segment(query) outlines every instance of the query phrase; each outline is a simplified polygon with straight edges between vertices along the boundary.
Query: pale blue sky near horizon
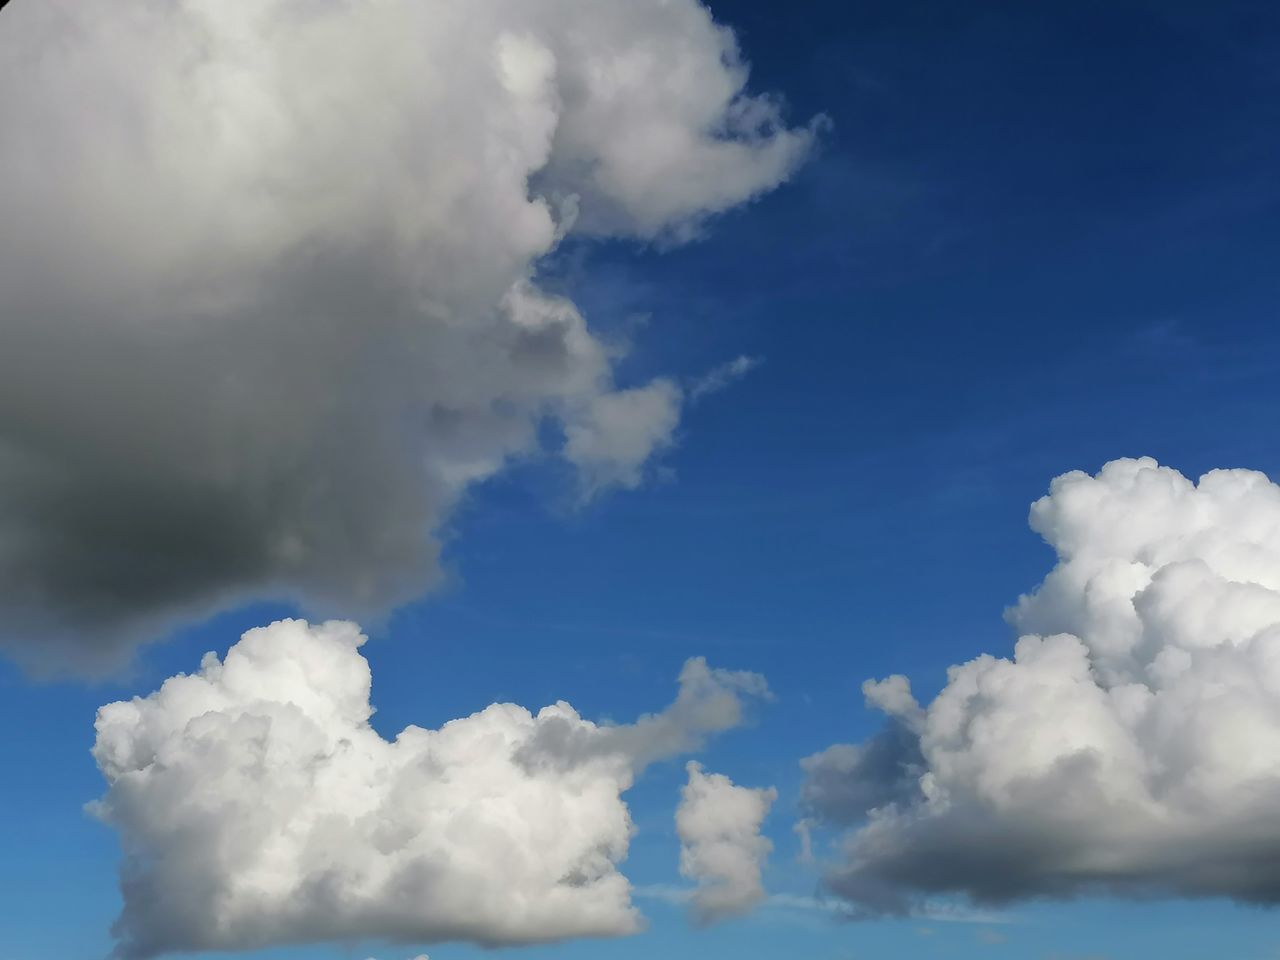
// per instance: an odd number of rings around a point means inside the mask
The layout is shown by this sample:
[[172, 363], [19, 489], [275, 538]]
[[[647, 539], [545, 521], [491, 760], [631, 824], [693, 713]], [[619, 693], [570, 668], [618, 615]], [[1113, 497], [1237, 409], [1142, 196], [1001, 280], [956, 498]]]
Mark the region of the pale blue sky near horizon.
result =
[[[907, 673], [924, 699], [943, 685], [947, 665], [1012, 648], [1001, 612], [1048, 573], [1053, 554], [1027, 526], [1027, 509], [1058, 473], [1148, 455], [1193, 477], [1215, 467], [1250, 467], [1280, 479], [1277, 304], [1280, 300], [1280, 11], [1265, 3], [1052, 2], [1032, 5], [904, 0], [841, 3], [714, 0], [716, 18], [737, 30], [757, 89], [783, 93], [793, 118], [831, 117], [814, 158], [777, 192], [712, 222], [703, 238], [675, 250], [577, 241], [542, 266], [546, 284], [568, 290], [600, 329], [626, 329], [634, 346], [619, 375], [626, 382], [668, 372], [690, 380], [739, 355], [760, 360], [743, 379], [689, 407], [660, 481], [576, 508], [564, 476], [551, 463], [526, 463], [474, 489], [448, 527], [444, 586], [369, 624], [376, 728], [390, 736], [410, 723], [432, 727], [501, 700], [536, 708], [563, 698], [589, 718], [625, 721], [668, 704], [686, 658], [764, 673], [777, 697], [699, 755], [707, 768], [780, 793], [765, 828], [775, 845], [764, 884], [782, 898], [746, 918], [699, 930], [653, 890], [680, 884], [673, 819], [684, 761], [659, 764], [627, 795], [638, 829], [625, 867], [651, 929], [636, 937], [489, 951], [465, 945], [320, 945], [235, 954], [250, 960], [545, 958], [926, 958], [1264, 960], [1280, 956], [1280, 913], [1218, 901], [1016, 903], [962, 917], [846, 922], [822, 905], [817, 867], [798, 862], [799, 760], [835, 742], [861, 740], [880, 725], [858, 692], [863, 679]], [[0, 662], [0, 770], [0, 960], [105, 957], [118, 907], [116, 838], [83, 810], [104, 787], [88, 753], [98, 705], [149, 691], [211, 649], [223, 654], [244, 629], [297, 610], [263, 603], [193, 625], [143, 652], [130, 672], [106, 681], [36, 683]]]

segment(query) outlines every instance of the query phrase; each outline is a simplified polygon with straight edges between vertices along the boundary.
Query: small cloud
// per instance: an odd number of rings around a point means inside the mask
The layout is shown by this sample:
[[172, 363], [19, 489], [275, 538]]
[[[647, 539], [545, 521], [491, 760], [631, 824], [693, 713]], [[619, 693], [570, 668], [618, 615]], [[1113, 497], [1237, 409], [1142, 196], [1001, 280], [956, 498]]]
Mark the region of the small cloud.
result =
[[810, 864], [814, 862], [811, 831], [811, 822], [806, 818], [797, 822], [793, 827], [793, 831], [797, 836], [800, 846], [800, 850], [796, 858], [797, 862], [804, 864]]
[[636, 898], [654, 900], [669, 904], [682, 906], [690, 902], [695, 892], [695, 888], [668, 884], [648, 884], [633, 888], [633, 894]]
[[689, 402], [696, 402], [704, 397], [723, 390], [748, 374], [763, 362], [761, 358], [741, 355], [736, 358], [715, 367], [701, 377], [694, 380], [689, 387], [688, 392]]
[[[837, 919], [854, 920], [866, 918], [870, 914], [856, 911], [843, 898], [820, 895], [801, 895], [789, 893], [773, 893], [766, 898], [765, 905], [771, 908], [798, 911], [810, 911], [828, 914]], [[923, 903], [911, 916], [915, 919], [939, 923], [1002, 925], [1017, 923], [1015, 917], [993, 912], [966, 908], [955, 903]], [[919, 930], [929, 930], [933, 928], [920, 926]]]
[[937, 922], [967, 924], [1007, 925], [1017, 923], [1016, 919], [1009, 915], [971, 908], [956, 903], [946, 902], [925, 902], [919, 906], [912, 916]]
[[680, 872], [698, 885], [691, 901], [697, 921], [704, 924], [744, 914], [766, 898], [760, 877], [763, 865], [772, 847], [771, 842], [760, 833], [762, 823], [777, 796], [775, 788], [756, 789], [739, 786], [723, 775], [705, 773], [697, 762], [691, 761], [687, 764], [688, 779], [676, 817], [677, 829], [681, 842]]
[[634, 489], [642, 484], [652, 455], [672, 445], [680, 414], [681, 392], [670, 380], [660, 378], [645, 386], [598, 395], [581, 409], [566, 427], [565, 457], [580, 471], [583, 500], [588, 500], [603, 491], [612, 488]]

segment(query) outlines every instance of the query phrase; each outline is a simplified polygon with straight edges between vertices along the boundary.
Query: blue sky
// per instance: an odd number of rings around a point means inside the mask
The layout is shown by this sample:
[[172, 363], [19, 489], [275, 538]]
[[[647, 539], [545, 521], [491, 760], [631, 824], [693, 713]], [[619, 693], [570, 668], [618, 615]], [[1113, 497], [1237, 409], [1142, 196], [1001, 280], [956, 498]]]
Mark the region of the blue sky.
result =
[[[757, 89], [782, 92], [791, 117], [829, 116], [814, 155], [778, 191], [713, 220], [698, 241], [680, 247], [574, 239], [540, 265], [546, 286], [568, 292], [598, 330], [627, 330], [634, 347], [617, 372], [623, 385], [666, 373], [692, 379], [734, 355], [761, 359], [743, 380], [688, 407], [656, 481], [577, 505], [561, 468], [536, 458], [473, 487], [447, 525], [444, 585], [382, 618], [367, 620], [376, 728], [390, 736], [410, 722], [430, 728], [502, 700], [536, 707], [564, 698], [587, 717], [625, 721], [669, 702], [674, 676], [688, 656], [765, 674], [777, 698], [699, 755], [708, 768], [780, 793], [765, 828], [775, 847], [764, 880], [771, 893], [811, 896], [818, 873], [796, 860], [801, 757], [879, 729], [858, 691], [863, 679], [907, 672], [923, 701], [944, 686], [946, 667], [986, 651], [1007, 655], [1013, 639], [1000, 615], [1052, 567], [1053, 554], [1027, 526], [1027, 509], [1056, 475], [1124, 456], [1151, 456], [1194, 477], [1214, 467], [1247, 467], [1279, 477], [1276, 305], [1279, 299], [1280, 16], [1263, 3], [764, 3], [718, 0], [714, 16], [736, 29]], [[182, 628], [111, 680], [35, 682], [8, 661], [0, 665], [0, 739], [1, 960], [105, 956], [119, 903], [116, 837], [82, 810], [104, 787], [90, 755], [93, 714], [103, 702], [149, 692], [211, 649], [223, 653], [243, 630], [299, 608], [255, 603]], [[774, 906], [706, 930], [690, 928], [680, 907], [640, 895], [651, 929], [636, 938], [513, 949], [523, 958], [780, 957], [850, 960], [883, 956], [1052, 958], [1270, 958], [1280, 953], [1280, 926], [1273, 911], [1218, 901], [1021, 903], [962, 922], [923, 918], [841, 923], [819, 909]], [[684, 765], [670, 760], [649, 771], [627, 797], [639, 829], [623, 870], [641, 890], [679, 883], [673, 813]], [[465, 960], [483, 952], [467, 945], [389, 946], [366, 943], [250, 952], [247, 957]]]

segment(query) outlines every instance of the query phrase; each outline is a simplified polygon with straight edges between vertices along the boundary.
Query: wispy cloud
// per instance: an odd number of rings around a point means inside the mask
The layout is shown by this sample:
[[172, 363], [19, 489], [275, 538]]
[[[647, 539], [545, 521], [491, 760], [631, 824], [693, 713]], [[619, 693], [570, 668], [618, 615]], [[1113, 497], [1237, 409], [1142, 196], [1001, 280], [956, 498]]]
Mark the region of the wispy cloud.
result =
[[688, 398], [690, 402], [695, 402], [707, 396], [722, 391], [744, 377], [763, 363], [762, 358], [741, 355], [736, 358], [715, 367], [702, 376], [692, 381], [688, 389]]
[[[838, 898], [783, 892], [767, 894], [761, 909], [825, 915], [837, 920], [856, 920], [864, 917], [850, 909], [848, 904]], [[1016, 917], [996, 912], [967, 908], [959, 904], [936, 902], [925, 904], [909, 915], [911, 919], [935, 922], [994, 926], [1016, 924]], [[632, 892], [636, 898], [658, 901], [680, 906], [688, 904], [696, 892], [695, 888], [671, 884], [650, 884], [636, 887]]]

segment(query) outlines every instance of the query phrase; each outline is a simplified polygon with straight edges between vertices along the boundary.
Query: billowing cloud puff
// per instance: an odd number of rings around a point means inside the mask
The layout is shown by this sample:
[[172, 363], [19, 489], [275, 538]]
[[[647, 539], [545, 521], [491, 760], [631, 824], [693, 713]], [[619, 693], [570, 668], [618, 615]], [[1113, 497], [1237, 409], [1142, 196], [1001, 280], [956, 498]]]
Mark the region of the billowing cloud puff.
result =
[[903, 676], [865, 687], [869, 701], [891, 717], [888, 731], [867, 745], [836, 747], [809, 760], [806, 796], [815, 814], [835, 823], [854, 824], [827, 882], [860, 909], [908, 911], [930, 894], [957, 893], [985, 902], [1098, 893], [1132, 896], [1226, 897], [1258, 903], [1280, 903], [1280, 488], [1255, 471], [1217, 469], [1195, 482], [1143, 458], [1108, 463], [1096, 477], [1076, 472], [1059, 477], [1031, 510], [1031, 524], [1059, 554], [1056, 567], [1008, 616], [1020, 635], [1011, 659], [985, 655], [949, 670], [947, 686], [927, 707], [916, 703]]
[[784, 127], [775, 101], [751, 96], [734, 39], [697, 0], [329, 0], [177, 0], [173, 2], [44, 0], [7, 9], [0, 37], [0, 222], [0, 606], [7, 612], [1, 644], [48, 669], [108, 667], [177, 619], [251, 597], [291, 599], [328, 613], [378, 610], [421, 592], [436, 572], [434, 530], [467, 487], [559, 432], [562, 454], [581, 470], [585, 492], [639, 484], [649, 457], [672, 441], [682, 394], [668, 379], [618, 388], [607, 349], [570, 301], [539, 289], [536, 266], [567, 234], [681, 240], [712, 216], [779, 184], [804, 156], [812, 132]]
[[768, 692], [758, 675], [712, 670], [700, 659], [688, 661], [680, 677], [680, 694], [672, 707], [627, 726], [599, 726], [561, 702], [533, 713], [512, 704], [497, 704], [433, 731], [409, 726], [388, 743], [370, 725], [370, 670], [358, 649], [365, 639], [352, 623], [283, 621], [247, 632], [222, 660], [208, 653], [197, 674], [172, 677], [151, 695], [101, 708], [93, 753], [109, 789], [92, 810], [119, 832], [126, 859], [121, 874], [125, 906], [115, 928], [121, 957], [136, 958], [172, 951], [244, 949], [276, 944], [369, 938], [414, 943], [461, 939], [491, 946], [632, 933], [641, 922], [618, 864], [626, 853], [633, 826], [621, 796], [647, 762], [697, 747], [704, 736], [740, 722], [744, 698]]
[[762, 866], [772, 848], [771, 842], [761, 835], [761, 826], [777, 796], [776, 789], [754, 789], [737, 786], [725, 775], [705, 773], [697, 762], [690, 761], [687, 766], [688, 778], [676, 816], [677, 832], [681, 842], [680, 866], [681, 874], [697, 883], [691, 902], [695, 917], [703, 924], [745, 913], [764, 899], [765, 893], [761, 879]]

